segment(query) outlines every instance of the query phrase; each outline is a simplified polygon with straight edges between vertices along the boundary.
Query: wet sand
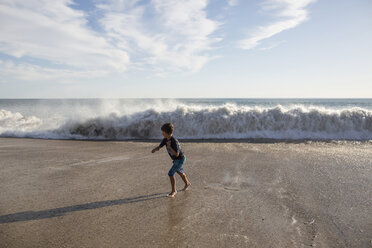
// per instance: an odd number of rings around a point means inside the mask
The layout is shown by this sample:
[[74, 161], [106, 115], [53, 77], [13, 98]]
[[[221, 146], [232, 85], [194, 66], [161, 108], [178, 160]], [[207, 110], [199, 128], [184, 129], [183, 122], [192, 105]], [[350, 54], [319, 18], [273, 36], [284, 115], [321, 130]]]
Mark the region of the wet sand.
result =
[[[308, 142], [296, 143], [199, 142], [180, 142], [187, 157], [184, 169], [192, 184], [189, 191], [179, 191], [175, 198], [167, 198], [166, 194], [170, 192], [170, 184], [167, 173], [172, 163], [164, 148], [153, 155], [150, 150], [160, 142], [78, 141], [0, 138], [0, 247], [309, 247], [372, 247], [372, 143], [345, 142], [341, 143]], [[177, 189], [182, 189], [184, 184], [177, 174]]]

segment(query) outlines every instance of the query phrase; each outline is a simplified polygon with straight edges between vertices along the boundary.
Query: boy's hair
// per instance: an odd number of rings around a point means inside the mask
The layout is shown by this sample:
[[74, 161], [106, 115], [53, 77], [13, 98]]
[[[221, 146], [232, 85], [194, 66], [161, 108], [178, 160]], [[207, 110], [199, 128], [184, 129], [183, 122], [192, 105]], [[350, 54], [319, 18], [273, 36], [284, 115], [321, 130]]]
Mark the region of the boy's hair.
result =
[[161, 130], [170, 135], [171, 134], [173, 133], [174, 129], [174, 127], [172, 123], [166, 123], [162, 125]]

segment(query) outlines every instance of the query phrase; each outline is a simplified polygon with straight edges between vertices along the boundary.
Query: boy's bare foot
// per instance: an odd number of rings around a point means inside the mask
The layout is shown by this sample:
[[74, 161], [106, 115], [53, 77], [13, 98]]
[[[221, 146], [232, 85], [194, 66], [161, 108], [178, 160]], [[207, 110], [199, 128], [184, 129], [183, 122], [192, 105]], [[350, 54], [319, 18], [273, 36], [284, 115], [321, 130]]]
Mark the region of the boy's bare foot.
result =
[[171, 193], [166, 196], [169, 197], [173, 198], [177, 193], [177, 191], [173, 192], [171, 192]]
[[189, 190], [187, 189], [190, 187], [191, 183], [190, 183], [186, 185], [185, 186], [183, 189], [183, 191]]

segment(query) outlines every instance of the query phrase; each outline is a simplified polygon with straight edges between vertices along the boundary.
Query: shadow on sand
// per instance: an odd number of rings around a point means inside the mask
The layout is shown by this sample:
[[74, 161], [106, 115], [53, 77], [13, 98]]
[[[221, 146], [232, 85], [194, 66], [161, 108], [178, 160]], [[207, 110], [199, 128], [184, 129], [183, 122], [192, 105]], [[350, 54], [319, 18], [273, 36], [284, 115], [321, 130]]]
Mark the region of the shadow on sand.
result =
[[161, 198], [167, 198], [166, 193], [156, 193], [152, 194], [134, 197], [115, 200], [111, 200], [94, 202], [83, 204], [64, 207], [45, 210], [39, 211], [28, 211], [11, 214], [5, 215], [0, 216], [0, 223], [9, 223], [22, 221], [35, 220], [60, 216], [62, 216], [66, 213], [71, 212], [84, 210], [95, 209], [109, 206], [125, 204], [151, 200]]

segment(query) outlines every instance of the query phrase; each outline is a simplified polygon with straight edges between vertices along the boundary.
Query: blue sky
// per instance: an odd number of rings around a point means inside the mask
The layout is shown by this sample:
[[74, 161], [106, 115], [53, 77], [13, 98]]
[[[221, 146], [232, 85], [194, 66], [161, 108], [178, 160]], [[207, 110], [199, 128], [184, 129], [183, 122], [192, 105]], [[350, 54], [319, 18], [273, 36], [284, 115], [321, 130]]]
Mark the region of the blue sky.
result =
[[116, 98], [193, 98], [204, 97], [229, 98], [233, 97], [246, 98], [372, 98], [372, 2], [368, 0], [266, 0], [262, 1], [248, 0], [108, 0], [79, 1], [67, 0], [0, 0], [0, 98], [89, 98], [93, 97]]

